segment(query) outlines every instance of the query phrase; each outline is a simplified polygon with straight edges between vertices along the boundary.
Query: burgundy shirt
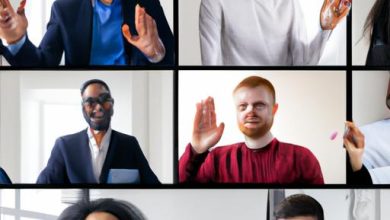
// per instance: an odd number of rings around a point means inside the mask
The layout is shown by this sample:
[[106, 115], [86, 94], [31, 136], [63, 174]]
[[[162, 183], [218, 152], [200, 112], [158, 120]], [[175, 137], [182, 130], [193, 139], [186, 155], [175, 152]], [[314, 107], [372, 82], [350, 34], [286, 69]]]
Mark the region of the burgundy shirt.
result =
[[218, 147], [209, 152], [198, 155], [193, 154], [191, 144], [187, 145], [186, 149], [179, 162], [179, 182], [197, 182], [206, 183], [210, 182], [227, 183], [256, 183], [279, 184], [324, 184], [324, 181], [319, 163], [311, 151], [304, 147], [287, 143], [279, 142], [275, 137], [268, 145], [260, 149], [253, 150], [249, 148], [242, 142], [226, 146]]

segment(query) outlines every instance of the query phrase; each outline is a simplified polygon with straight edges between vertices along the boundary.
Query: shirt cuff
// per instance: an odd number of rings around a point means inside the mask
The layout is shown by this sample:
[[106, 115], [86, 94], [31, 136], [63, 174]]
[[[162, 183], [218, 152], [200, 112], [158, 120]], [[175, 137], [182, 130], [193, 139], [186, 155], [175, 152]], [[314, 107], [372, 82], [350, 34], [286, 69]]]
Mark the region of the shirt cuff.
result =
[[16, 55], [24, 44], [26, 40], [26, 35], [24, 35], [20, 40], [13, 44], [6, 45], [7, 49], [9, 50], [12, 55]]
[[166, 51], [163, 43], [161, 40], [162, 39], [159, 39], [159, 43], [162, 50], [162, 52], [160, 52], [156, 49], [154, 50], [154, 54], [152, 58], [148, 57], [146, 58], [150, 61], [149, 62], [153, 63], [157, 63], [161, 61], [165, 56]]

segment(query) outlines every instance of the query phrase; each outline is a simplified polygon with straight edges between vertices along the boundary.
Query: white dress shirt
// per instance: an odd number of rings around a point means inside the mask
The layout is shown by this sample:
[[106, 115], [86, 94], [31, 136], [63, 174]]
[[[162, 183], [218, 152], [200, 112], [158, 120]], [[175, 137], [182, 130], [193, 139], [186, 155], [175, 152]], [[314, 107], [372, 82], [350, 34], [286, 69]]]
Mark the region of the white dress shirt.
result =
[[[300, 6], [298, 0], [244, 0], [240, 1], [234, 0], [201, 0], [199, 24], [202, 61], [202, 65], [312, 65], [316, 65], [321, 57], [322, 52], [332, 31], [323, 31], [319, 25], [319, 32], [311, 42], [308, 42], [305, 24]], [[320, 10], [317, 17], [311, 19], [317, 19], [319, 23]]]
[[363, 156], [363, 162], [370, 174], [374, 184], [390, 184], [390, 119], [386, 119], [384, 120], [378, 121], [361, 127], [360, 129], [365, 137], [365, 150]]
[[110, 126], [108, 130], [107, 130], [101, 142], [100, 146], [98, 146], [90, 128], [88, 126], [87, 132], [89, 140], [89, 144], [91, 155], [92, 166], [95, 178], [96, 178], [97, 182], [99, 182], [99, 180], [103, 166], [105, 161], [109, 146], [111, 137], [112, 130]]

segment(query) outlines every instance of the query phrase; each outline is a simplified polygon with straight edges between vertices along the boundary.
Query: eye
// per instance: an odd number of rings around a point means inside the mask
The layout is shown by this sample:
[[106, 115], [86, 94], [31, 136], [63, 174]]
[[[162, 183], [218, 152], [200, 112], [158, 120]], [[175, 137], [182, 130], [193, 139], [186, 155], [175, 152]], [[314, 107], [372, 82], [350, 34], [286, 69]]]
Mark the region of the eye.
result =
[[259, 110], [261, 110], [265, 108], [266, 106], [266, 104], [264, 103], [257, 103], [254, 107]]
[[96, 100], [93, 98], [92, 97], [88, 97], [88, 98], [83, 100], [83, 104], [86, 105], [91, 106], [95, 104]]
[[247, 105], [246, 104], [242, 104], [238, 106], [238, 110], [240, 111], [244, 111], [247, 107]]

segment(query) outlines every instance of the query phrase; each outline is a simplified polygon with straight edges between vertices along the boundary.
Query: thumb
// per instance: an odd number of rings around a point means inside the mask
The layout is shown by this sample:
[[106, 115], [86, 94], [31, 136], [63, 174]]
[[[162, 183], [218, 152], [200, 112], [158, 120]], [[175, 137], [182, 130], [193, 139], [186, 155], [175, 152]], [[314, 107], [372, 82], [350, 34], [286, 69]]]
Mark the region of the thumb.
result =
[[126, 24], [125, 23], [122, 27], [122, 33], [125, 38], [129, 43], [134, 45], [136, 42], [138, 36], [132, 36], [128, 25]]
[[356, 148], [351, 141], [350, 141], [346, 138], [344, 138], [344, 145], [346, 150], [349, 155], [351, 151], [352, 152], [354, 148]]
[[26, 16], [25, 15], [25, 10], [26, 0], [22, 0], [21, 2], [20, 0], [20, 3], [17, 9], [17, 13], [20, 15]]
[[225, 125], [223, 122], [221, 123], [220, 124], [217, 128], [217, 136], [220, 138], [218, 138], [219, 140], [222, 136], [224, 129]]

